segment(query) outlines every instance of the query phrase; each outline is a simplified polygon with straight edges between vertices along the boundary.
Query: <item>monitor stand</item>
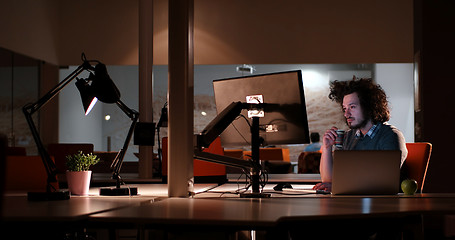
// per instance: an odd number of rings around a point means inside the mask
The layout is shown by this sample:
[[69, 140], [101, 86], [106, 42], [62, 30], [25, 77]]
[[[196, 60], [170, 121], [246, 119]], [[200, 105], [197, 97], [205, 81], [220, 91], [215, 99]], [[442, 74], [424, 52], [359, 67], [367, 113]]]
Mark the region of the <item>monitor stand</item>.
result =
[[248, 193], [244, 193], [240, 194], [240, 198], [269, 198], [272, 194], [261, 193], [260, 188], [260, 176], [262, 168], [260, 163], [259, 154], [260, 143], [259, 139], [259, 117], [252, 117], [251, 136], [251, 141], [252, 159], [254, 167], [251, 176], [252, 192]]

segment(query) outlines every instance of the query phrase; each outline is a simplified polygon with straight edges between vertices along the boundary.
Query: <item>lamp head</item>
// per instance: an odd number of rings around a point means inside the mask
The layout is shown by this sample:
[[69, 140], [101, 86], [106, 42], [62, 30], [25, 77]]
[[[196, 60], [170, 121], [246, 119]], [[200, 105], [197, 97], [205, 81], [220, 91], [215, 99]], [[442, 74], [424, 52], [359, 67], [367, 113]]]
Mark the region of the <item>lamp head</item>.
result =
[[91, 87], [95, 97], [96, 97], [101, 101], [105, 103], [115, 103], [120, 100], [120, 92], [108, 74], [106, 66], [102, 63], [98, 63], [95, 67], [95, 73], [94, 77], [92, 81]]
[[[91, 87], [86, 79], [77, 79], [76, 85], [80, 93], [85, 115], [88, 115], [91, 110], [97, 102], [97, 98], [95, 97]], [[89, 79], [93, 76], [92, 75], [91, 73]]]
[[120, 99], [120, 92], [108, 74], [106, 66], [102, 63], [98, 63], [94, 69], [94, 73], [90, 73], [89, 77], [86, 79], [77, 79], [76, 85], [80, 93], [85, 113], [87, 116], [91, 110], [98, 100], [107, 103], [117, 103]]

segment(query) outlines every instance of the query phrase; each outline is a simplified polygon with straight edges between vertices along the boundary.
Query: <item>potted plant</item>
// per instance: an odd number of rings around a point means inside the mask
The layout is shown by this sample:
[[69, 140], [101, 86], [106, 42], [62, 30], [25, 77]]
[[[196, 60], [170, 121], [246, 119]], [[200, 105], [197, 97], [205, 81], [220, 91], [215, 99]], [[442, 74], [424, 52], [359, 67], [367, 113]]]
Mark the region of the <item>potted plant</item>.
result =
[[88, 195], [90, 183], [91, 175], [92, 171], [89, 170], [90, 166], [97, 164], [99, 162], [99, 158], [91, 153], [89, 154], [84, 154], [81, 150], [77, 154], [71, 155], [66, 156], [67, 160], [66, 164], [67, 166], [67, 172], [66, 172], [68, 187], [71, 194], [78, 195]]

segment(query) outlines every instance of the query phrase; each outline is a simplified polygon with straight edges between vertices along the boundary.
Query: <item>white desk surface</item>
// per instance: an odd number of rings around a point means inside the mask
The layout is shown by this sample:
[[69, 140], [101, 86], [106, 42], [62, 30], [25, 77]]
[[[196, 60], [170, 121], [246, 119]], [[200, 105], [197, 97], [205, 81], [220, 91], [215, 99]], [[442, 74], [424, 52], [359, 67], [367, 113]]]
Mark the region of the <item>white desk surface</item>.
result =
[[[290, 173], [288, 174], [268, 174], [269, 183], [270, 182], [282, 182], [303, 183], [310, 183], [314, 184], [318, 182], [321, 182], [321, 179], [320, 174], [296, 174]], [[227, 174], [227, 177], [229, 181], [229, 183], [234, 183], [239, 181], [245, 181], [245, 178], [243, 174]]]
[[[314, 185], [315, 184], [295, 183], [292, 184], [293, 189], [285, 189], [282, 191], [276, 191], [272, 188], [278, 184], [276, 183], [268, 183], [262, 190], [262, 192], [270, 194], [272, 198], [281, 197], [323, 197], [319, 194], [315, 194], [313, 190], [311, 190]], [[209, 189], [208, 191], [203, 191], [196, 194], [195, 198], [211, 198], [215, 197], [232, 198], [240, 197], [239, 192], [245, 192], [246, 183], [228, 183], [217, 187]], [[247, 191], [251, 192], [251, 186]], [[324, 196], [329, 196], [328, 194]]]
[[[130, 184], [121, 186], [122, 188], [131, 187], [137, 187], [138, 191], [138, 196], [132, 196], [133, 198], [136, 197], [144, 197], [163, 198], [167, 198], [168, 196], [168, 186], [167, 184], [163, 184], [159, 183], [161, 184]], [[202, 192], [217, 187], [217, 184], [194, 184], [194, 192]], [[97, 187], [99, 188], [90, 188], [89, 195], [91, 196], [106, 197], [104, 196], [99, 196], [99, 189], [101, 188]]]

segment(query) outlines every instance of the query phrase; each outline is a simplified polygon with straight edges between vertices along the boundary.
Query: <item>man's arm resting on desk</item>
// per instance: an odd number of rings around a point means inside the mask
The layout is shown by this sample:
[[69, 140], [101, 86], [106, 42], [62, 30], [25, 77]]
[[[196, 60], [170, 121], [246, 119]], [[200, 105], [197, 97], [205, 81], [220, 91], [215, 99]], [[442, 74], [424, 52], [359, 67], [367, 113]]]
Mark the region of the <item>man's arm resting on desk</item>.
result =
[[321, 147], [322, 155], [321, 153], [320, 170], [321, 178], [322, 182], [315, 185], [314, 190], [320, 190], [331, 191], [332, 173], [333, 158], [332, 153], [332, 146], [334, 145], [337, 134], [336, 133], [337, 127], [332, 127], [331, 129], [327, 130], [323, 137], [323, 143]]
[[324, 149], [322, 152], [321, 156], [320, 167], [321, 183], [317, 183], [313, 188], [314, 190], [318, 190], [331, 191], [332, 173], [333, 158], [331, 149], [331, 145], [329, 149]]

